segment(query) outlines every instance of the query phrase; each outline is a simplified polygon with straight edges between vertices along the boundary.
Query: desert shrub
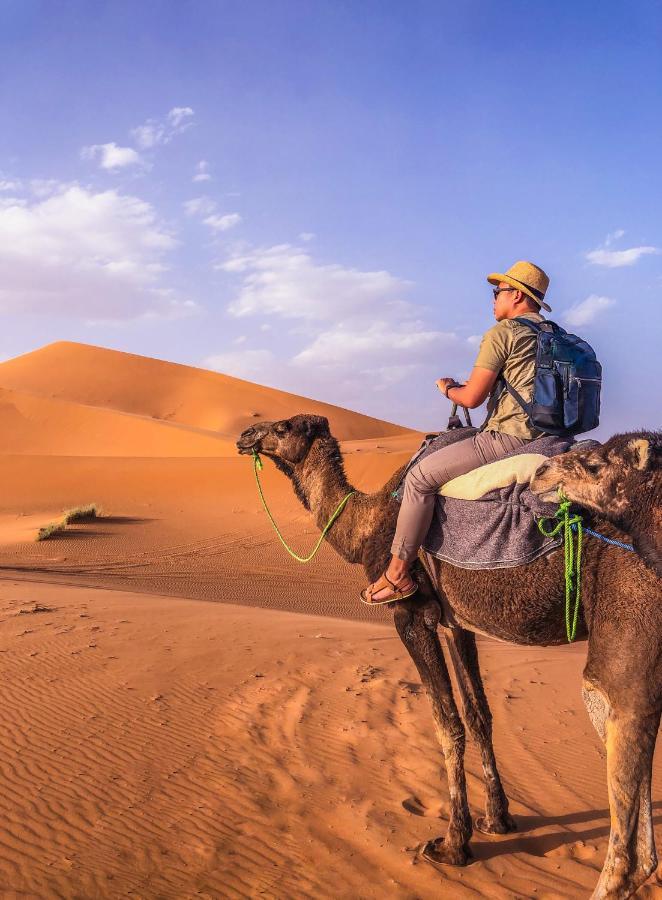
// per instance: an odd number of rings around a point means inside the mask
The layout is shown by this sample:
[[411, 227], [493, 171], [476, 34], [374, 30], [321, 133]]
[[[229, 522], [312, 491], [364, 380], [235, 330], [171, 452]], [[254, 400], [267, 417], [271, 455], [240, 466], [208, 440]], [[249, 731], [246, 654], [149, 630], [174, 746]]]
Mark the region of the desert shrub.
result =
[[40, 528], [35, 541], [41, 541], [49, 539], [54, 535], [65, 531], [66, 527], [66, 523], [62, 521], [63, 522], [52, 522]]
[[91, 520], [97, 518], [100, 514], [100, 510], [96, 504], [90, 504], [78, 507], [65, 511], [63, 519], [64, 525], [76, 522], [82, 522]]
[[64, 512], [61, 520], [57, 522], [52, 522], [40, 528], [35, 541], [42, 541], [50, 538], [65, 531], [69, 524], [90, 521], [97, 518], [101, 515], [100, 507], [96, 504], [90, 504], [73, 508]]

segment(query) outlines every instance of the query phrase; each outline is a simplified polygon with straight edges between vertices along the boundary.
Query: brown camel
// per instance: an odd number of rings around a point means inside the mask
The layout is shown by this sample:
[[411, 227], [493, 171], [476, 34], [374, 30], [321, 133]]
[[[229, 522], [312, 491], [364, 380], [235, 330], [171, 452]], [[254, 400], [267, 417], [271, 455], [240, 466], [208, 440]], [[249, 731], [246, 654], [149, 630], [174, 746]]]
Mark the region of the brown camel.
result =
[[[584, 600], [577, 632], [578, 640], [588, 640], [588, 659], [584, 675], [584, 698], [592, 720], [606, 747], [611, 830], [606, 860], [593, 897], [612, 900], [631, 896], [656, 868], [651, 805], [652, 760], [662, 707], [662, 624], [659, 570], [660, 435], [642, 433], [614, 437], [599, 451], [574, 451], [546, 464], [535, 489], [542, 493], [561, 482], [566, 495], [598, 513], [590, 524], [605, 535], [634, 541], [639, 553], [624, 551], [590, 537], [585, 542], [582, 583]], [[461, 866], [468, 862], [473, 827], [468, 805], [464, 767], [465, 725], [480, 747], [485, 778], [486, 812], [474, 825], [484, 833], [502, 834], [515, 830], [493, 752], [491, 715], [481, 679], [474, 631], [522, 645], [551, 645], [565, 643], [563, 558], [556, 552], [516, 569], [477, 571], [460, 569], [427, 556], [414, 570], [420, 591], [411, 599], [393, 604], [395, 627], [416, 666], [428, 696], [446, 764], [450, 798], [450, 814], [446, 835], [426, 845], [425, 858], [432, 862]], [[237, 445], [241, 453], [261, 452], [289, 477], [298, 497], [322, 528], [351, 487], [345, 475], [340, 449], [324, 417], [299, 414], [283, 421], [258, 423], [242, 433]], [[378, 491], [369, 495], [357, 491], [327, 534], [328, 541], [346, 561], [363, 564], [368, 580], [374, 581], [386, 568], [399, 505], [391, 494], [401, 478], [402, 468]], [[462, 716], [458, 712], [437, 631], [440, 620], [459, 688]]]

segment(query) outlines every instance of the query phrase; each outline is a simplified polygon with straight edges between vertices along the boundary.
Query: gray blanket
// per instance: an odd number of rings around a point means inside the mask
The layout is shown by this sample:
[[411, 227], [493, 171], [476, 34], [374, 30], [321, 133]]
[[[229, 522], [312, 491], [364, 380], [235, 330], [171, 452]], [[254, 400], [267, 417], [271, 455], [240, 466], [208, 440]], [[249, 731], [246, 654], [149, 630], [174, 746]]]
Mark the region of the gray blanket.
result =
[[[549, 538], [542, 535], [537, 526], [536, 517], [554, 515], [558, 504], [542, 503], [526, 484], [515, 484], [491, 491], [478, 500], [462, 500], [438, 496], [434, 517], [423, 548], [437, 558], [466, 569], [490, 569], [514, 567], [528, 563], [560, 546], [562, 537]], [[536, 440], [508, 455], [513, 456], [523, 453], [538, 453], [550, 457], [566, 451], [573, 443], [571, 439], [549, 435]], [[442, 447], [473, 435], [476, 430], [462, 429], [441, 434], [427, 445], [423, 451], [415, 457], [416, 461]]]

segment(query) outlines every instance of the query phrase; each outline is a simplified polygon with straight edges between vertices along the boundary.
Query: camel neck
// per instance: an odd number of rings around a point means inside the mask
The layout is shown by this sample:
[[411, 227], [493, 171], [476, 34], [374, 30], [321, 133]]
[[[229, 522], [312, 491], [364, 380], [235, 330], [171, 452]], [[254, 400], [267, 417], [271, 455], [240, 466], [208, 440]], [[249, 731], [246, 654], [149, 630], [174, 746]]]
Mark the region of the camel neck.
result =
[[660, 491], [657, 483], [652, 491], [637, 490], [638, 502], [634, 511], [613, 520], [613, 524], [632, 537], [633, 547], [649, 568], [656, 572], [657, 576], [662, 576], [662, 546], [659, 536], [662, 531], [662, 515], [660, 511]]
[[316, 439], [304, 461], [285, 470], [291, 479], [296, 495], [306, 508], [312, 513], [319, 528], [323, 529], [343, 499], [349, 493], [354, 492], [326, 536], [326, 541], [349, 563], [363, 563], [367, 545], [371, 546], [374, 557], [371, 571], [387, 564], [389, 552], [378, 542], [374, 543], [376, 534], [388, 536], [390, 530], [394, 529], [398, 506], [391, 502], [391, 495], [401, 476], [401, 470], [397, 471], [380, 491], [369, 494], [356, 490], [347, 479], [338, 441], [330, 435]]
[[344, 497], [354, 489], [347, 479], [338, 442], [333, 438], [323, 438], [315, 441], [304, 461], [296, 466], [293, 471], [293, 479], [297, 493], [304, 504], [319, 520], [329, 517]]
[[659, 537], [662, 531], [662, 517], [660, 510], [659, 497], [655, 496], [654, 502], [650, 502], [652, 498], [647, 498], [649, 501], [638, 508], [637, 513], [627, 529], [632, 536], [634, 547], [649, 568], [656, 572], [657, 576], [662, 576], [662, 545]]

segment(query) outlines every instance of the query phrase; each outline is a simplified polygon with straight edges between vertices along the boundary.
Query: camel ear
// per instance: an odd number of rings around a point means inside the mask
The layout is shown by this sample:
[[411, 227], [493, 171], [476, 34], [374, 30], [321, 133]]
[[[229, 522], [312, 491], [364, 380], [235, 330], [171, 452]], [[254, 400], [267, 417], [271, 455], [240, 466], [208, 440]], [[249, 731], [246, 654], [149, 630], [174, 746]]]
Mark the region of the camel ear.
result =
[[645, 439], [636, 439], [630, 441], [627, 446], [628, 450], [632, 453], [634, 465], [636, 469], [643, 471], [648, 468], [650, 461], [650, 442]]
[[329, 427], [328, 418], [321, 416], [310, 416], [305, 422], [305, 434], [309, 437], [324, 435], [329, 434]]

